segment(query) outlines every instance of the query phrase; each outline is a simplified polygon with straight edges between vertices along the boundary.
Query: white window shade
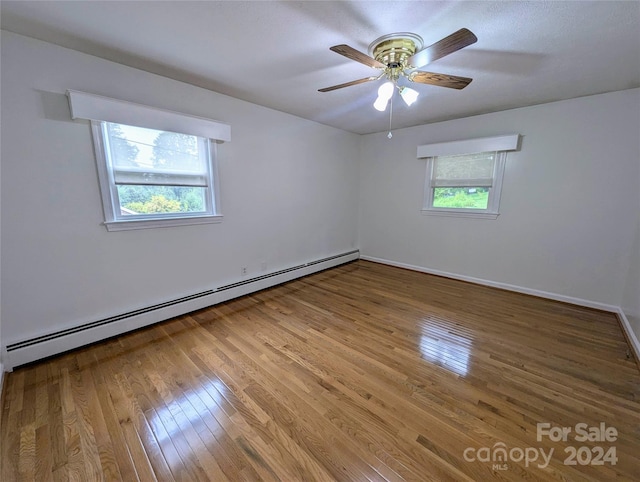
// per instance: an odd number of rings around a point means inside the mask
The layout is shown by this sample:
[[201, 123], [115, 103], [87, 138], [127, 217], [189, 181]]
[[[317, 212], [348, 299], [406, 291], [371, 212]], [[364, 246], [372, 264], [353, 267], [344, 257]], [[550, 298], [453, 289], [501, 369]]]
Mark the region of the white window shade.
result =
[[73, 119], [86, 119], [96, 121], [103, 121], [134, 126], [144, 127], [164, 131], [182, 133], [222, 141], [231, 141], [231, 129], [229, 125], [210, 119], [170, 111], [87, 93], [68, 90], [67, 94]]
[[[113, 174], [113, 180], [116, 185], [130, 185], [200, 187], [207, 187], [209, 177], [206, 157], [202, 154], [206, 152], [206, 145], [198, 146], [198, 142], [204, 142], [203, 138], [180, 133], [166, 132], [144, 128], [133, 128], [119, 124], [102, 122], [105, 146], [109, 152], [108, 158]], [[134, 148], [135, 156], [130, 150]]]
[[495, 152], [488, 152], [469, 156], [454, 156], [436, 157], [434, 160], [434, 170], [431, 180], [431, 187], [492, 187], [494, 174], [496, 154]]

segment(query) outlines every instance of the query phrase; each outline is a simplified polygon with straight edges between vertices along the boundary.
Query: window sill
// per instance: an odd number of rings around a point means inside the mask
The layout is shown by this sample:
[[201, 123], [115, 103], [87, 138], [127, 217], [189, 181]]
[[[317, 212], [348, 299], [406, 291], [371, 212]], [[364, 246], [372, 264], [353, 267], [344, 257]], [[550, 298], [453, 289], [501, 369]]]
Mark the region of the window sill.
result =
[[475, 212], [467, 211], [442, 210], [428, 209], [422, 209], [421, 212], [424, 215], [438, 216], [459, 217], [469, 218], [484, 219], [491, 219], [496, 220], [500, 213]]
[[127, 220], [109, 221], [103, 223], [108, 231], [118, 231], [144, 229], [161, 228], [178, 226], [208, 224], [217, 223], [222, 222], [223, 215], [212, 215], [210, 216], [199, 216], [175, 218], [157, 219], [143, 219]]

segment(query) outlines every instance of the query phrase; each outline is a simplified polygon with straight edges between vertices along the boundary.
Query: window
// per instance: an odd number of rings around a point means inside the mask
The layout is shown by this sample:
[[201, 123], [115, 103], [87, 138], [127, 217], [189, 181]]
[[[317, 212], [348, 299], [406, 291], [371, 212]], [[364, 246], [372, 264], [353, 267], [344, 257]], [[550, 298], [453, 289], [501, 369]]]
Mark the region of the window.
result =
[[146, 223], [150, 228], [169, 224], [174, 225], [176, 220], [207, 217], [219, 217], [214, 175], [215, 167], [215, 145], [208, 139], [196, 136], [114, 123], [93, 121], [92, 125], [99, 164], [99, 176], [104, 202], [107, 206], [107, 222], [146, 221], [166, 221], [162, 223]]
[[69, 92], [73, 118], [91, 119], [95, 151], [106, 226], [109, 231], [219, 222], [223, 219], [220, 210], [216, 163], [217, 139], [229, 140], [228, 126], [213, 121], [77, 92]]
[[[519, 135], [496, 138], [481, 139], [419, 146], [418, 157], [427, 157], [427, 165], [423, 213], [428, 214], [474, 217], [495, 219], [498, 215], [502, 181], [507, 149], [516, 149]], [[486, 147], [499, 149], [488, 151], [478, 150]], [[464, 151], [473, 151], [465, 154]]]
[[452, 156], [438, 156], [430, 158], [427, 163], [429, 183], [425, 197], [425, 210], [440, 210], [450, 213], [467, 213], [498, 215], [500, 192], [504, 162], [505, 152], [484, 152], [475, 154]]

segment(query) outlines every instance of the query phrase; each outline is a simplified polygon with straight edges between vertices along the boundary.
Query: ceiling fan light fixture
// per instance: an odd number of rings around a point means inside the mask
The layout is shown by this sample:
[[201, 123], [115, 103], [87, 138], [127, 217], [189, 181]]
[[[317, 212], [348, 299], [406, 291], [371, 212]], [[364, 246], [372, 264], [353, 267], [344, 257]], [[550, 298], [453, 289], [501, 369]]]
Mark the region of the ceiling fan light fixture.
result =
[[378, 90], [378, 98], [383, 99], [387, 101], [393, 96], [395, 84], [391, 81], [387, 81], [380, 86]]
[[400, 95], [406, 104], [407, 106], [411, 106], [417, 99], [419, 95], [419, 94], [416, 90], [406, 87], [401, 87], [400, 90]]
[[394, 93], [395, 88], [395, 84], [391, 81], [387, 81], [380, 86], [378, 90], [378, 96], [376, 100], [373, 105], [375, 109], [381, 112], [385, 111], [388, 103]]
[[384, 112], [388, 103], [389, 99], [378, 96], [376, 100], [373, 105], [375, 109], [381, 112]]

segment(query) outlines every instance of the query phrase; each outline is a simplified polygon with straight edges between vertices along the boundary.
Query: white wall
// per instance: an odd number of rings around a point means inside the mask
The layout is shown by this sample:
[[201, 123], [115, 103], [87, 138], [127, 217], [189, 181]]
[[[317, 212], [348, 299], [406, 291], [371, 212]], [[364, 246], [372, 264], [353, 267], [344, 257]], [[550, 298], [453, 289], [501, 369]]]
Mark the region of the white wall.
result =
[[[261, 263], [268, 262], [268, 272], [348, 251], [357, 246], [357, 162], [360, 140], [358, 136], [132, 68], [4, 31], [2, 35], [2, 261], [2, 342], [8, 344], [241, 280], [240, 267], [248, 266], [248, 277], [262, 274]], [[232, 141], [218, 146], [223, 223], [217, 224], [107, 233], [101, 224], [103, 217], [89, 125], [86, 121], [71, 121], [64, 92], [69, 88], [220, 120], [232, 126]]]
[[[640, 166], [640, 89], [634, 89], [398, 130], [390, 141], [384, 133], [364, 136], [360, 164], [359, 240], [362, 255], [427, 269], [535, 290], [612, 307], [620, 307], [640, 202], [639, 170]], [[523, 134], [521, 151], [508, 154], [502, 192], [501, 213], [497, 220], [429, 216], [421, 215], [425, 174], [425, 160], [416, 158], [416, 146], [429, 143], [483, 137], [511, 133]], [[428, 97], [424, 97], [420, 108], [428, 109]]]
[[[622, 299], [621, 308], [633, 331], [637, 340], [640, 340], [640, 219], [639, 219], [629, 260], [624, 294]], [[640, 216], [640, 206], [638, 206], [638, 212]], [[640, 346], [636, 346], [636, 350], [640, 350]]]
[[[1, 275], [1, 262], [0, 264], [0, 401], [2, 398], [2, 394], [4, 378], [4, 355], [2, 333], [2, 318], [1, 314], [2, 312], [1, 308], [2, 304]], [[0, 253], [2, 252], [1, 245], [1, 238], [2, 240], [1, 231], [2, 233], [1, 225], [2, 227], [1, 218], [2, 207], [1, 198], [2, 198], [1, 193], [1, 173], [2, 169], [1, 167], [2, 159], [0, 155]], [[0, 153], [1, 151], [1, 133], [0, 131]]]

